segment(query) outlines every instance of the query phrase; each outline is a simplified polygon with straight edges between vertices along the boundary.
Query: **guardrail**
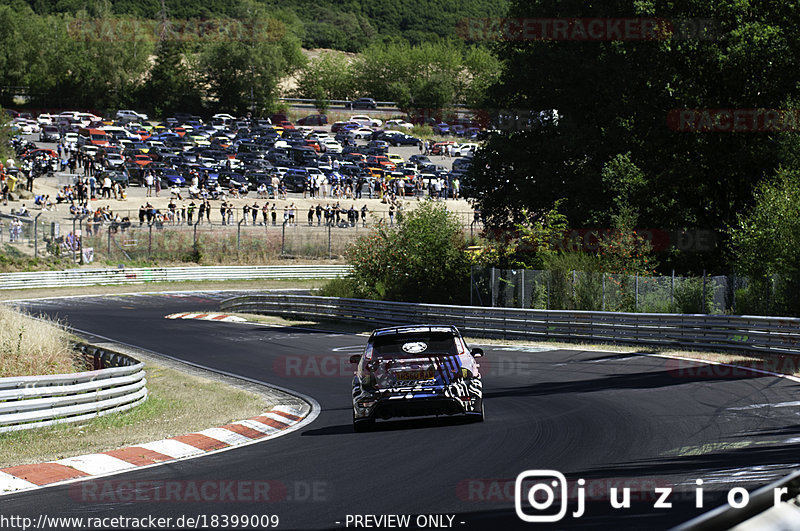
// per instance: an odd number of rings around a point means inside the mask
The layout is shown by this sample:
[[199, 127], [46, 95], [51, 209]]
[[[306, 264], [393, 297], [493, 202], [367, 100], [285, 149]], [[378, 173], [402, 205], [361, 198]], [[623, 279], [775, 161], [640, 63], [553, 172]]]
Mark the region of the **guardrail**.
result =
[[101, 285], [134, 284], [158, 282], [249, 280], [327, 279], [345, 275], [350, 271], [349, 266], [331, 265], [288, 265], [286, 266], [208, 266], [161, 268], [78, 269], [58, 271], [49, 271], [10, 273], [0, 274], [0, 290], [34, 288]]
[[[298, 98], [279, 98], [281, 102], [313, 105], [318, 101], [314, 99]], [[398, 103], [390, 101], [375, 101], [376, 105], [379, 107], [385, 107], [398, 108]], [[348, 105], [352, 100], [327, 100], [329, 104], [338, 105]], [[465, 108], [468, 106], [463, 103], [450, 104], [450, 107], [457, 108]]]
[[[287, 103], [291, 103], [314, 104], [318, 100], [313, 99], [295, 98], [281, 98], [279, 100]], [[380, 107], [382, 106], [387, 107], [397, 107], [397, 102], [379, 101], [375, 101], [376, 105]], [[345, 105], [350, 104], [352, 100], [327, 100], [329, 104], [340, 105]]]
[[380, 326], [422, 323], [456, 324], [466, 335], [507, 339], [528, 339], [632, 344], [661, 347], [679, 347], [702, 350], [721, 350], [800, 354], [800, 319], [767, 317], [681, 314], [660, 314], [494, 308], [405, 303], [292, 295], [267, 294], [232, 298], [221, 302], [222, 310], [332, 319], [349, 319], [363, 321]]
[[59, 423], [79, 422], [95, 417], [127, 410], [144, 402], [147, 397], [147, 391], [144, 364], [126, 355], [86, 345], [80, 345], [78, 349], [86, 360], [90, 361], [95, 370], [68, 374], [0, 378], [0, 432], [16, 431], [43, 427]]

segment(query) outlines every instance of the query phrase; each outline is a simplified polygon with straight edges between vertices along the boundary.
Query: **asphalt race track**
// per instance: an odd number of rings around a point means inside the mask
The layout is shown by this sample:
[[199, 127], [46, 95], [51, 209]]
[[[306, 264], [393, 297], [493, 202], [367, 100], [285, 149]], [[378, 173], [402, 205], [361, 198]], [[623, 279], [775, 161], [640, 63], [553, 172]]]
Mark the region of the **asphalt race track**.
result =
[[[217, 322], [163, 319], [167, 313], [216, 310], [218, 301], [230, 295], [210, 292], [181, 295], [137, 295], [56, 299], [23, 304], [29, 311], [57, 316], [74, 328], [216, 369], [295, 390], [313, 397], [321, 404], [321, 416], [304, 428], [280, 438], [217, 454], [94, 480], [142, 482], [271, 481], [273, 500], [253, 502], [248, 495], [211, 503], [186, 500], [153, 501], [86, 499], [78, 483], [0, 497], [2, 515], [115, 516], [279, 515], [278, 529], [342, 529], [358, 515], [411, 515], [410, 528], [427, 528], [430, 522], [417, 515], [449, 515], [438, 528], [475, 529], [508, 528], [666, 529], [721, 504], [732, 487], [757, 487], [791, 472], [800, 454], [799, 384], [791, 380], [726, 368], [651, 356], [588, 351], [488, 346], [482, 364], [487, 422], [469, 424], [458, 419], [428, 419], [379, 422], [376, 432], [353, 434], [351, 423], [349, 355], [364, 347], [364, 336]], [[523, 523], [514, 510], [514, 482], [519, 473], [532, 469], [558, 470], [568, 478], [568, 514], [557, 524]], [[631, 508], [611, 509], [608, 488], [631, 488]], [[670, 508], [655, 508], [657, 489], [671, 489]], [[539, 513], [523, 499], [524, 512], [537, 516], [558, 512], [559, 500]], [[704, 509], [695, 508], [696, 480], [703, 479]], [[578, 486], [584, 488], [585, 515], [572, 517], [578, 506]], [[360, 520], [383, 529], [394, 521]]]

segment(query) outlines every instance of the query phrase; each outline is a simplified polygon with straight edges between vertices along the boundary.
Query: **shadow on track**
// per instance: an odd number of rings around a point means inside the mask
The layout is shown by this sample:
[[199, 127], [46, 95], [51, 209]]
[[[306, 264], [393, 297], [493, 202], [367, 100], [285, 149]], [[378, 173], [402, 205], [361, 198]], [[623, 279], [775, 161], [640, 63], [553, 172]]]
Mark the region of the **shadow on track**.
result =
[[[737, 381], [744, 379], [741, 375], [720, 375], [696, 373], [685, 374], [679, 370], [666, 370], [657, 372], [642, 372], [607, 376], [602, 378], [564, 382], [550, 382], [531, 385], [507, 388], [491, 391], [483, 393], [485, 398], [535, 396], [562, 394], [588, 393], [609, 390], [630, 389], [653, 389], [706, 381], [710, 382]], [[752, 373], [752, 378], [766, 377], [767, 375]]]
[[[472, 418], [456, 416], [448, 417], [409, 419], [380, 421], [375, 424], [371, 432], [385, 432], [424, 429], [463, 425], [476, 423]], [[309, 430], [302, 432], [300, 436], [314, 436], [337, 435], [349, 433], [354, 433], [352, 424], [344, 424], [342, 425], [332, 425], [321, 428]]]

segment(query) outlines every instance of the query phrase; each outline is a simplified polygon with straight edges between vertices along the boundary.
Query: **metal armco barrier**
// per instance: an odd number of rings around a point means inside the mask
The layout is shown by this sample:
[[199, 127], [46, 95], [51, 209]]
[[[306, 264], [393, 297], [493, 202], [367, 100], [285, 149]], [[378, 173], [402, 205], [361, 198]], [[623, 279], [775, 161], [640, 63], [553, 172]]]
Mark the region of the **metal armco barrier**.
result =
[[49, 271], [10, 273], [0, 274], [0, 289], [13, 289], [102, 285], [133, 284], [157, 282], [205, 281], [264, 279], [280, 280], [291, 279], [326, 279], [346, 275], [350, 270], [349, 266], [329, 265], [288, 265], [284, 266], [206, 266], [163, 268], [78, 269], [58, 271]]
[[67, 374], [0, 378], [0, 432], [6, 432], [43, 427], [59, 423], [77, 422], [103, 415], [127, 410], [144, 402], [147, 397], [146, 379], [143, 363], [126, 355], [81, 344], [78, 349], [96, 370]]
[[222, 310], [329, 319], [347, 319], [365, 321], [378, 326], [423, 323], [454, 324], [467, 335], [506, 339], [526, 339], [617, 343], [664, 347], [679, 347], [702, 350], [721, 350], [761, 352], [800, 355], [800, 319], [748, 316], [658, 314], [494, 308], [436, 305], [290, 295], [266, 294], [232, 298], [221, 303]]

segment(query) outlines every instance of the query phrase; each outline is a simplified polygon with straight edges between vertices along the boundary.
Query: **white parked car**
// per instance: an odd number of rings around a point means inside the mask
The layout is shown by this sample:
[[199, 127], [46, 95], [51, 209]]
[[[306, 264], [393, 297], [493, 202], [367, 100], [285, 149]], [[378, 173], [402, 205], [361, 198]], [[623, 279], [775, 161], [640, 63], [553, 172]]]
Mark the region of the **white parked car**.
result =
[[91, 123], [102, 121], [102, 117], [100, 117], [90, 113], [77, 113], [77, 119], [80, 120], [80, 125], [83, 127], [89, 127]]
[[68, 148], [73, 149], [77, 146], [78, 138], [78, 133], [70, 132], [65, 134], [64, 139], [65, 144]]
[[397, 129], [402, 128], [406, 129], [410, 129], [414, 127], [414, 125], [401, 119], [394, 119], [386, 121], [386, 128]]
[[473, 156], [475, 151], [480, 145], [473, 143], [464, 143], [455, 146], [452, 148], [452, 152], [453, 156], [458, 156], [469, 157]]
[[41, 113], [37, 118], [37, 122], [41, 125], [50, 125], [54, 124], [54, 121], [57, 117], [53, 115], [46, 113]]
[[118, 110], [116, 114], [116, 118], [122, 120], [137, 121], [141, 121], [143, 122], [149, 119], [147, 115], [131, 110]]
[[16, 118], [12, 123], [12, 125], [17, 127], [22, 134], [28, 135], [40, 132], [40, 128], [39, 124], [35, 121], [22, 118]]
[[357, 139], [368, 139], [372, 137], [373, 130], [367, 127], [363, 127], [358, 129], [353, 130], [350, 134]]
[[365, 126], [372, 127], [381, 127], [383, 124], [382, 120], [376, 119], [366, 115], [355, 115], [350, 117], [349, 121], [359, 123]]
[[327, 152], [337, 154], [342, 152], [342, 147], [340, 143], [335, 140], [331, 138], [327, 138], [320, 141], [321, 147], [322, 145]]

